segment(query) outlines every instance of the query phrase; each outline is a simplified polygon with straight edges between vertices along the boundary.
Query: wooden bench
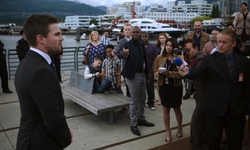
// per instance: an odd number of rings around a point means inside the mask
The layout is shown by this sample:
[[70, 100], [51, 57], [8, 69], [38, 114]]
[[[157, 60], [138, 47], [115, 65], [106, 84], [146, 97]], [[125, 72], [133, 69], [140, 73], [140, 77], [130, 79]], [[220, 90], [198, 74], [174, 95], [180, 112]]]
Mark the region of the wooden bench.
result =
[[121, 108], [125, 107], [129, 105], [129, 97], [126, 96], [122, 94], [114, 93], [116, 92], [106, 93], [96, 93], [92, 94], [93, 85], [94, 79], [90, 79], [86, 80], [84, 77], [84, 75], [79, 73], [75, 71], [72, 71], [71, 74], [69, 82], [61, 84], [61, 86], [63, 94], [71, 100], [88, 110], [96, 115], [101, 115], [99, 114], [105, 113], [107, 121], [111, 124], [114, 122], [114, 111]]

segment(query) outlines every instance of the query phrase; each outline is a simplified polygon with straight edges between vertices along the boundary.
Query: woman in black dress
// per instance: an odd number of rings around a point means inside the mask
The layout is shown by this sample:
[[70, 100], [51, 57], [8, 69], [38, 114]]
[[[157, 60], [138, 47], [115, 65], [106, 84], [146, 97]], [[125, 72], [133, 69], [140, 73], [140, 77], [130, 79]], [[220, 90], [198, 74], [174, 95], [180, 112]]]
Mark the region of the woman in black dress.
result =
[[170, 109], [173, 108], [175, 113], [178, 125], [178, 128], [176, 136], [179, 138], [182, 137], [182, 114], [180, 106], [182, 102], [182, 96], [183, 92], [182, 83], [182, 79], [183, 77], [179, 74], [177, 69], [173, 61], [175, 58], [173, 52], [174, 48], [179, 48], [178, 44], [176, 40], [172, 38], [166, 40], [166, 45], [161, 55], [158, 55], [155, 61], [154, 72], [156, 77], [158, 77], [159, 93], [159, 94], [163, 108], [163, 118], [166, 130], [166, 141], [167, 143], [171, 142], [170, 120]]

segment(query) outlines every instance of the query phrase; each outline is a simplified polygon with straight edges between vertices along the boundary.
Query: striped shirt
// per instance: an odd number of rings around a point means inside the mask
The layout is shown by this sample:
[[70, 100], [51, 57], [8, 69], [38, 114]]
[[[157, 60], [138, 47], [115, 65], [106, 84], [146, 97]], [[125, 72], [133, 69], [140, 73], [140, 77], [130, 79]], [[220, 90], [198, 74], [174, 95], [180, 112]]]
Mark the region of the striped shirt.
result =
[[108, 37], [102, 36], [101, 38], [101, 42], [106, 46], [110, 44], [111, 44], [110, 39]]
[[111, 58], [107, 58], [104, 60], [102, 66], [104, 70], [105, 68], [105, 75], [104, 79], [106, 79], [110, 80], [113, 84], [117, 83], [118, 79], [118, 68], [122, 67], [121, 66], [121, 64], [119, 58], [115, 57]]

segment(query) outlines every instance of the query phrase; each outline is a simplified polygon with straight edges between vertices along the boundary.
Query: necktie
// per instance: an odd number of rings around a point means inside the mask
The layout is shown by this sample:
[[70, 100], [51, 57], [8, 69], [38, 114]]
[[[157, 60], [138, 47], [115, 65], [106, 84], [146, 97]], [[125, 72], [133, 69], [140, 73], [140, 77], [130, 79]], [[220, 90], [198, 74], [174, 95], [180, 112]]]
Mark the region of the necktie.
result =
[[51, 67], [53, 71], [55, 71], [55, 67], [53, 63], [51, 61], [50, 66]]
[[233, 66], [232, 61], [230, 57], [231, 56], [224, 56], [226, 63], [227, 68], [230, 76], [232, 79]]

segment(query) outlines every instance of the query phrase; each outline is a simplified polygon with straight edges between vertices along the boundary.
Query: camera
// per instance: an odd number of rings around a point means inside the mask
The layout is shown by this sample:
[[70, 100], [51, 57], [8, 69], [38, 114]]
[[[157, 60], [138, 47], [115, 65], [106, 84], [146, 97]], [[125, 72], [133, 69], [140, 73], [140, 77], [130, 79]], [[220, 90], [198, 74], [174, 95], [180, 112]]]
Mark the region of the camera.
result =
[[173, 52], [175, 55], [182, 55], [182, 53], [183, 51], [183, 55], [186, 56], [187, 56], [190, 50], [188, 50], [181, 48], [176, 48], [178, 49], [174, 49]]
[[[182, 55], [182, 52], [186, 52], [183, 50], [185, 49], [177, 48], [173, 50], [173, 53], [176, 55]], [[184, 55], [185, 55], [185, 54], [184, 53]]]

